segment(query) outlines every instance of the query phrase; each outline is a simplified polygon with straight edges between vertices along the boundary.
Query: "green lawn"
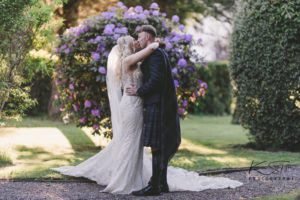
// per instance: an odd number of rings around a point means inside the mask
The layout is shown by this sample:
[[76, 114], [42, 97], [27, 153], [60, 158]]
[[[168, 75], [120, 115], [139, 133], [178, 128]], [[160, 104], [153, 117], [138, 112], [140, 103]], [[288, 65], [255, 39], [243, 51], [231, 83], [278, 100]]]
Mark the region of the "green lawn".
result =
[[[82, 129], [78, 128], [73, 124], [65, 125], [60, 122], [54, 122], [49, 120], [45, 117], [25, 117], [22, 122], [10, 121], [5, 128], [0, 128], [0, 178], [47, 178], [51, 177], [56, 178], [68, 178], [48, 169], [50, 168], [65, 165], [75, 165], [90, 157], [101, 150], [105, 144], [100, 136], [92, 136], [89, 131], [91, 129]], [[277, 152], [257, 151], [250, 149], [242, 148], [242, 146], [248, 142], [247, 135], [247, 131], [240, 126], [231, 124], [231, 116], [215, 117], [217, 116], [209, 116], [189, 115], [189, 119], [185, 120], [181, 122], [182, 136], [182, 142], [179, 150], [169, 164], [191, 170], [195, 170], [199, 171], [233, 167], [249, 167], [252, 161], [256, 163], [262, 161], [272, 161], [287, 160], [292, 164], [300, 164], [300, 157], [299, 153], [285, 152]]]
[[252, 200], [295, 200], [298, 195], [300, 195], [300, 190], [295, 190], [289, 193], [284, 193], [268, 196], [259, 198], [255, 198]]

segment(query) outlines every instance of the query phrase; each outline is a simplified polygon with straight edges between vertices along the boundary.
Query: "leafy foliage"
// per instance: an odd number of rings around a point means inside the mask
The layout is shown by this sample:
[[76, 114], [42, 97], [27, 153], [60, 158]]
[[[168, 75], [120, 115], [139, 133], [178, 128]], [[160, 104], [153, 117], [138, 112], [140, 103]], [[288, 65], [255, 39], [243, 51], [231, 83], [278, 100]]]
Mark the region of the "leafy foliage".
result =
[[231, 46], [231, 72], [237, 88], [238, 107], [239, 109], [241, 124], [250, 130], [250, 137], [257, 147], [264, 149], [270, 148], [277, 149], [299, 150], [300, 146], [300, 68], [300, 62], [300, 1], [287, 1], [289, 0], [268, 1], [260, 0], [256, 1], [244, 0], [236, 16]]
[[230, 108], [232, 97], [232, 90], [231, 79], [229, 70], [227, 62], [209, 62], [207, 67], [197, 67], [197, 73], [201, 75], [201, 79], [203, 88], [209, 87], [204, 97], [200, 99], [198, 98], [196, 102], [188, 108], [188, 112], [198, 113], [213, 114], [217, 115], [230, 114], [231, 112]]
[[[39, 49], [46, 45], [49, 41], [53, 40], [53, 26], [49, 25], [48, 23], [53, 13], [55, 4], [60, 4], [64, 1], [55, 0], [53, 4], [48, 5], [39, 0], [30, 0], [26, 1], [22, 0], [4, 0], [0, 2], [1, 13], [0, 16], [0, 41], [1, 39], [0, 48], [0, 95], [0, 118], [7, 115], [18, 114], [16, 113], [22, 114], [24, 111], [35, 103], [30, 97], [29, 92], [31, 88], [22, 84], [27, 81], [24, 76], [23, 64], [32, 49]], [[8, 102], [7, 106], [4, 105]]]

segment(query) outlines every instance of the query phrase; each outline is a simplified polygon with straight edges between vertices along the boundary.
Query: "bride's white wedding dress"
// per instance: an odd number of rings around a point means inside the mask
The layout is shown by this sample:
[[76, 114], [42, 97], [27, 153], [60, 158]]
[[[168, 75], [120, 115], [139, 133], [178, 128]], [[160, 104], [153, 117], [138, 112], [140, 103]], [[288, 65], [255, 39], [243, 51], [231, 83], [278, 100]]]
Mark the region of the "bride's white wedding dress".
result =
[[[108, 59], [107, 80], [108, 93], [109, 97], [112, 116], [112, 124], [114, 133], [113, 138], [105, 148], [95, 155], [76, 166], [66, 166], [50, 169], [66, 175], [78, 177], [84, 177], [95, 181], [100, 185], [106, 185], [105, 189], [100, 191], [118, 194], [130, 194], [133, 190], [138, 190], [146, 186], [152, 174], [152, 160], [148, 151], [144, 149], [142, 140], [143, 112], [143, 102], [141, 98], [136, 96], [129, 96], [125, 94], [122, 96], [120, 88], [115, 86], [115, 80], [114, 76], [117, 59], [115, 54], [116, 48], [114, 47]], [[169, 166], [167, 172], [167, 180], [170, 191], [182, 191], [186, 190], [193, 191], [198, 191], [209, 189], [236, 188], [244, 184], [241, 182], [221, 177], [215, 177], [201, 176], [196, 172], [190, 171], [180, 168]], [[133, 83], [139, 87], [142, 83], [142, 72], [138, 69], [130, 76], [123, 71], [123, 78], [122, 82], [125, 88]]]

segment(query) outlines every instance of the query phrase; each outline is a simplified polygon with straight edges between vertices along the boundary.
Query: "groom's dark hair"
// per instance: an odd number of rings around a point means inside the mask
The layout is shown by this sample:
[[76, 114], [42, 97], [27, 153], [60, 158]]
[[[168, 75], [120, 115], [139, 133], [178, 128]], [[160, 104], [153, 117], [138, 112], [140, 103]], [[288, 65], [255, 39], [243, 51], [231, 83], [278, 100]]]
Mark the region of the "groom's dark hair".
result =
[[137, 33], [145, 32], [149, 33], [154, 39], [157, 35], [156, 30], [152, 25], [144, 25], [140, 27], [137, 31]]

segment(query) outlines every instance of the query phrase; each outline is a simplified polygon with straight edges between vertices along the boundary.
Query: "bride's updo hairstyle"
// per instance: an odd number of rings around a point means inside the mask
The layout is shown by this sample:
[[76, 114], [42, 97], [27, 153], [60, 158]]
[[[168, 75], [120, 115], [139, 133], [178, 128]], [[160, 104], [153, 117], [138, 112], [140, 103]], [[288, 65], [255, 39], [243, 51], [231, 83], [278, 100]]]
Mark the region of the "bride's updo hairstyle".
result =
[[134, 53], [133, 45], [134, 39], [133, 37], [126, 35], [128, 36], [123, 36], [119, 38], [118, 37], [117, 44], [118, 50], [120, 58], [120, 69], [118, 73], [117, 72], [117, 76], [119, 76], [119, 80], [121, 83], [122, 77], [122, 63], [125, 57], [130, 55]]
[[128, 35], [127, 36], [123, 36], [118, 39], [117, 42], [118, 48], [120, 55], [121, 59], [123, 59], [127, 56], [132, 54], [133, 52], [133, 46], [134, 38]]

